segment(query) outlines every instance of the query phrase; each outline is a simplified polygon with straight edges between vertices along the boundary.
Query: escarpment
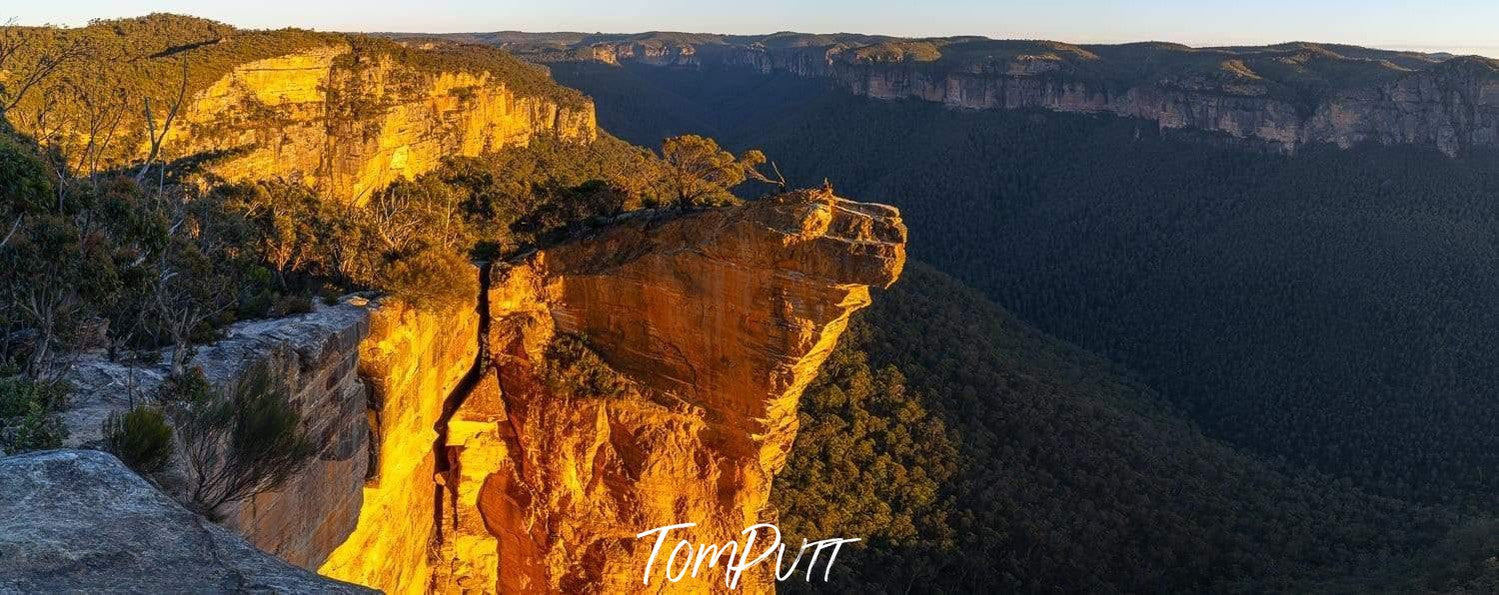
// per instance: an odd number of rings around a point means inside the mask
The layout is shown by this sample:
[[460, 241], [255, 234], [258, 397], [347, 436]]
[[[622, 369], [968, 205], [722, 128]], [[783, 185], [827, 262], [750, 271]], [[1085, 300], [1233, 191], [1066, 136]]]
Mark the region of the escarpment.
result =
[[347, 45], [335, 45], [244, 64], [193, 97], [163, 144], [169, 158], [209, 157], [208, 172], [231, 181], [274, 178], [299, 179], [330, 197], [359, 202], [397, 178], [409, 178], [435, 169], [445, 156], [472, 156], [509, 146], [524, 145], [536, 134], [590, 142], [597, 134], [592, 104], [581, 98], [568, 101], [519, 91], [495, 75], [480, 72], [423, 70], [391, 56], [361, 54]]
[[[768, 496], [797, 431], [797, 400], [844, 330], [851, 314], [870, 303], [869, 287], [893, 284], [904, 267], [906, 231], [895, 208], [840, 199], [827, 190], [793, 192], [736, 206], [694, 212], [636, 211], [557, 245], [480, 268], [481, 293], [470, 305], [418, 308], [391, 297], [371, 301], [356, 296], [289, 318], [235, 323], [193, 361], [210, 381], [223, 386], [262, 363], [284, 384], [318, 453], [313, 462], [280, 489], [224, 509], [222, 523], [265, 552], [330, 578], [394, 593], [455, 592], [624, 592], [639, 589], [654, 542], [635, 535], [665, 525], [697, 523], [680, 536], [701, 543], [727, 543], [752, 524], [777, 520]], [[75, 394], [65, 418], [73, 432], [70, 447], [98, 446], [100, 420], [146, 397], [164, 380], [167, 361], [130, 366], [89, 355], [73, 371]], [[726, 591], [722, 564], [674, 584], [700, 591]], [[737, 587], [756, 593], [773, 588], [767, 566], [745, 572]], [[170, 472], [159, 478], [161, 489], [174, 494], [182, 480]], [[666, 581], [663, 561], [650, 570], [654, 586]], [[172, 516], [158, 530], [184, 521]]]
[[917, 67], [834, 61], [827, 65], [827, 74], [855, 94], [881, 99], [915, 98], [967, 109], [1036, 109], [1080, 113], [1102, 113], [1154, 121], [1163, 129], [1197, 130], [1224, 134], [1233, 138], [1260, 141], [1288, 151], [1305, 144], [1333, 144], [1345, 149], [1362, 143], [1429, 146], [1454, 156], [1474, 147], [1499, 147], [1499, 69], [1493, 62], [1476, 59], [1458, 59], [1377, 85], [1332, 91], [1311, 104], [1276, 95], [1264, 80], [1226, 81], [1204, 76], [1184, 76], [1131, 84], [1119, 84], [1072, 75], [1040, 60], [1016, 61], [1006, 66], [1003, 72], [934, 72]]
[[1044, 41], [995, 40], [973, 37], [913, 39], [855, 35], [810, 35], [787, 33], [754, 37], [712, 36], [659, 33], [613, 38], [599, 35], [584, 39], [508, 38], [483, 39], [539, 62], [588, 61], [713, 69], [733, 68], [827, 79], [853, 94], [880, 99], [917, 99], [965, 109], [1034, 109], [1138, 118], [1155, 122], [1161, 129], [1205, 131], [1289, 151], [1306, 144], [1331, 144], [1346, 148], [1363, 143], [1434, 147], [1453, 157], [1473, 149], [1499, 147], [1499, 61], [1475, 56], [1462, 57], [1304, 43], [1259, 47], [1195, 48], [1170, 44], [1078, 45]]
[[[14, 128], [60, 150], [78, 175], [115, 170], [136, 174], [157, 161], [170, 165], [171, 176], [233, 182], [279, 179], [307, 184], [326, 198], [359, 203], [394, 180], [433, 171], [445, 156], [472, 156], [526, 143], [541, 135], [588, 143], [598, 136], [593, 105], [585, 96], [555, 84], [540, 67], [527, 65], [498, 50], [480, 46], [414, 48], [371, 37], [290, 30], [270, 31], [243, 30], [209, 20], [169, 15], [97, 22], [75, 29], [17, 28], [7, 31], [29, 50], [68, 56], [3, 114]], [[0, 68], [0, 80], [31, 74]]]
[[[894, 208], [849, 202], [820, 191], [793, 193], [741, 206], [686, 215], [640, 212], [564, 244], [490, 266], [477, 318], [464, 313], [435, 315], [402, 309], [379, 310], [360, 354], [377, 405], [374, 476], [366, 488], [360, 526], [321, 569], [325, 575], [390, 591], [619, 592], [640, 583], [651, 544], [635, 539], [636, 533], [663, 525], [695, 521], [694, 539], [723, 544], [752, 523], [775, 518], [767, 506], [772, 477], [782, 466], [796, 430], [796, 400], [842, 332], [850, 314], [869, 302], [868, 287], [890, 285], [903, 267], [905, 230]], [[579, 350], [620, 379], [607, 389], [576, 384]], [[704, 574], [693, 584], [702, 589], [723, 588], [722, 579]], [[764, 590], [767, 577], [746, 575], [744, 585]], [[397, 577], [390, 568], [415, 569]]]

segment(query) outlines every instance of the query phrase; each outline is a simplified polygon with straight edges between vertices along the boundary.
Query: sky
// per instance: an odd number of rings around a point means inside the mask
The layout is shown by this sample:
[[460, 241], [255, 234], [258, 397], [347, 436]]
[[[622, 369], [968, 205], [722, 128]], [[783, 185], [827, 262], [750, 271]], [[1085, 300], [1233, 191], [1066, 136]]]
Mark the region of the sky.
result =
[[755, 34], [787, 30], [818, 33], [849, 32], [911, 36], [982, 35], [995, 38], [1047, 39], [1078, 43], [1111, 43], [1148, 40], [1177, 42], [1195, 46], [1310, 41], [1355, 44], [1381, 48], [1478, 54], [1499, 58], [1499, 0], [1433, 0], [1426, 2], [1388, 0], [1178, 0], [1131, 1], [1107, 0], [762, 0], [726, 2], [707, 0], [366, 0], [355, 2], [275, 0], [228, 1], [32, 0], [0, 7], [0, 21], [13, 18], [21, 24], [81, 25], [92, 19], [142, 15], [151, 12], [173, 12], [210, 18], [246, 28], [297, 27], [338, 31], [466, 32], [506, 30], [543, 31], [632, 32], [652, 30]]

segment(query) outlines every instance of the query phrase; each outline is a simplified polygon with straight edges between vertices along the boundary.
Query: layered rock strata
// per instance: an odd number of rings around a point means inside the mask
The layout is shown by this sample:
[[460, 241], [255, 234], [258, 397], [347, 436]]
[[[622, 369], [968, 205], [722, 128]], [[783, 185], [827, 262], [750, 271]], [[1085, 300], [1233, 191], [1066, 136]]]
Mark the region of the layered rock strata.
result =
[[410, 178], [434, 169], [445, 156], [472, 156], [510, 146], [524, 145], [539, 134], [587, 142], [598, 136], [593, 105], [585, 99], [564, 102], [545, 95], [524, 94], [493, 75], [459, 71], [435, 73], [421, 70], [386, 56], [352, 58], [349, 45], [334, 45], [238, 65], [227, 75], [190, 99], [163, 145], [169, 158], [209, 157], [208, 172], [231, 181], [279, 178], [302, 181], [330, 198], [360, 202], [395, 179]]
[[[356, 367], [362, 362], [358, 348], [367, 333], [370, 315], [365, 300], [354, 298], [335, 306], [319, 306], [316, 312], [281, 319], [240, 322], [228, 328], [223, 339], [200, 348], [193, 363], [217, 386], [230, 387], [254, 366], [265, 366], [284, 386], [309, 438], [318, 450], [311, 463], [276, 492], [264, 493], [242, 503], [231, 503], [220, 510], [225, 525], [243, 535], [252, 545], [299, 566], [315, 570], [355, 527], [362, 509], [361, 490], [369, 461], [366, 387]], [[70, 433], [64, 445], [73, 448], [101, 448], [101, 426], [108, 415], [126, 410], [134, 403], [153, 403], [170, 367], [165, 355], [145, 364], [111, 361], [100, 354], [87, 354], [74, 365], [68, 378], [74, 390], [63, 419]], [[183, 475], [179, 451], [176, 466], [161, 479], [164, 489], [181, 496]]]
[[789, 34], [755, 37], [709, 36], [664, 33], [633, 36], [625, 42], [592, 36], [558, 47], [551, 39], [498, 40], [494, 43], [540, 62], [577, 61], [697, 68], [744, 68], [763, 73], [782, 73], [829, 79], [853, 94], [881, 99], [917, 99], [965, 109], [1038, 109], [1075, 113], [1106, 114], [1155, 121], [1161, 129], [1207, 131], [1291, 151], [1306, 144], [1330, 144], [1346, 148], [1365, 143], [1434, 147], [1454, 157], [1476, 148], [1499, 148], [1499, 61], [1476, 56], [1459, 57], [1312, 44], [1233, 48], [1192, 48], [1172, 44], [1076, 45], [1055, 42], [996, 40], [980, 38], [906, 39], [851, 35], [826, 36]]
[[[448, 423], [446, 482], [452, 495], [452, 572], [442, 590], [492, 589], [502, 592], [625, 592], [640, 589], [652, 542], [635, 538], [640, 531], [682, 522], [698, 523], [683, 535], [697, 542], [725, 544], [750, 525], [775, 520], [768, 503], [773, 476], [782, 468], [796, 432], [796, 402], [845, 328], [850, 314], [869, 303], [868, 287], [894, 283], [904, 263], [905, 230], [894, 208], [846, 201], [815, 191], [794, 193], [744, 206], [666, 220], [644, 213], [567, 244], [495, 268], [489, 291], [488, 370]], [[581, 394], [560, 389], [550, 374], [546, 348], [560, 333], [581, 338], [632, 385], [620, 395]], [[672, 585], [699, 591], [726, 591], [721, 567]], [[753, 593], [773, 589], [763, 566], [739, 585]], [[664, 564], [657, 562], [653, 585], [665, 583]]]
[[[869, 287], [892, 284], [904, 267], [906, 231], [895, 208], [845, 201], [823, 190], [794, 192], [738, 206], [695, 212], [637, 212], [550, 248], [482, 268], [476, 304], [443, 310], [417, 309], [392, 298], [370, 303], [358, 298], [289, 319], [240, 323], [194, 359], [214, 383], [226, 386], [252, 365], [267, 364], [284, 380], [320, 454], [282, 489], [229, 510], [225, 524], [268, 552], [325, 576], [394, 593], [453, 592], [617, 592], [638, 590], [652, 543], [635, 535], [666, 524], [698, 523], [682, 536], [703, 543], [725, 543], [756, 522], [774, 522], [769, 490], [796, 435], [798, 398], [836, 342], [852, 313], [870, 303]], [[162, 364], [132, 367], [88, 358], [75, 369], [73, 409], [66, 414], [75, 445], [97, 445], [99, 422], [162, 383]], [[675, 584], [703, 591], [726, 591], [721, 567]], [[738, 587], [757, 593], [772, 589], [771, 578], [762, 566], [744, 576]], [[587, 374], [612, 378], [606, 385], [577, 381], [579, 361], [587, 361]], [[658, 563], [654, 585], [666, 580]]]

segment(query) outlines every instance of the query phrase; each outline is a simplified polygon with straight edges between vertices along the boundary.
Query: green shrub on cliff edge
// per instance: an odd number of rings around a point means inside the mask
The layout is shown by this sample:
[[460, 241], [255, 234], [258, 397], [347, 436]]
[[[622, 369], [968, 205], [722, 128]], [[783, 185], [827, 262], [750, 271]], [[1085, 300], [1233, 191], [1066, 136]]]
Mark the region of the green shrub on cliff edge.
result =
[[173, 453], [172, 430], [161, 410], [143, 405], [136, 405], [122, 414], [110, 414], [102, 425], [105, 450], [113, 454], [132, 469], [144, 475], [160, 471], [169, 463]]
[[474, 266], [465, 258], [454, 251], [429, 247], [390, 263], [380, 274], [384, 288], [415, 306], [442, 309], [449, 309], [473, 303], [479, 290]]
[[184, 449], [188, 474], [188, 505], [208, 518], [217, 520], [224, 504], [249, 499], [260, 493], [276, 490], [313, 460], [315, 449], [301, 426], [301, 416], [291, 404], [286, 389], [264, 364], [251, 367], [227, 392], [201, 401], [186, 403], [174, 408], [173, 415]]

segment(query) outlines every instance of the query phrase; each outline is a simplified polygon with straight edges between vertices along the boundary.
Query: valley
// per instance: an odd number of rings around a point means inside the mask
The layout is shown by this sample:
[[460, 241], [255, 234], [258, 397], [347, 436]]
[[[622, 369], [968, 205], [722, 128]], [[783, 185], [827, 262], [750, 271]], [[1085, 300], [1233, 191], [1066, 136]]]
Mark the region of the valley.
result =
[[[0, 591], [150, 590], [434, 593], [715, 592], [1479, 593], [1499, 590], [1499, 401], [1499, 316], [1499, 63], [1487, 58], [1320, 43], [1206, 47], [840, 34], [345, 33], [242, 28], [203, 18], [158, 14], [71, 26], [0, 26]], [[788, 551], [805, 538], [814, 560], [752, 559], [745, 527], [773, 527]]]

